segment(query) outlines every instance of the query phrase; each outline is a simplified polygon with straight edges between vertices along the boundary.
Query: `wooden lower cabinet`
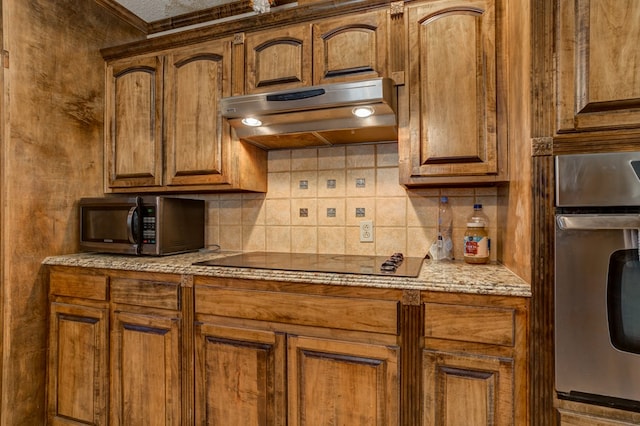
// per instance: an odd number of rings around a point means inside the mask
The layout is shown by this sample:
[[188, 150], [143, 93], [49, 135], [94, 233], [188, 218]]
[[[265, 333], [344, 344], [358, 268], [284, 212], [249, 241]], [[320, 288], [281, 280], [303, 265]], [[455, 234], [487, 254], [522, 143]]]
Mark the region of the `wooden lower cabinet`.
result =
[[47, 424], [60, 425], [176, 425], [191, 424], [191, 400], [193, 392], [188, 390], [192, 381], [192, 363], [186, 353], [192, 353], [189, 330], [184, 327], [184, 316], [190, 317], [190, 311], [183, 302], [185, 297], [191, 299], [188, 289], [184, 287], [179, 275], [128, 272], [68, 267], [50, 267], [49, 274], [50, 314], [47, 411]]
[[109, 380], [108, 357], [109, 339], [108, 281], [104, 274], [72, 268], [52, 269], [49, 275], [50, 312], [49, 317], [49, 335], [47, 421], [49, 425], [106, 425], [108, 421], [108, 396]]
[[380, 345], [357, 343], [297, 336], [290, 336], [288, 340], [287, 374], [288, 380], [288, 424], [292, 426], [311, 425], [399, 425], [399, 348]]
[[48, 365], [48, 425], [106, 425], [108, 416], [107, 410], [108, 386], [108, 311], [106, 307], [96, 307], [54, 302], [50, 309], [49, 354]]
[[297, 336], [265, 330], [235, 328], [199, 323], [196, 332], [196, 402], [197, 424], [270, 425], [398, 425], [399, 348], [329, 339]]
[[[527, 328], [529, 304], [527, 298], [210, 277], [53, 266], [49, 268], [50, 317], [47, 398], [47, 424], [58, 425], [264, 425], [272, 426], [375, 425], [440, 426], [529, 425], [527, 386]], [[580, 411], [562, 411], [563, 425], [577, 425]], [[586, 425], [610, 425], [589, 416]]]
[[463, 355], [453, 353], [425, 350], [423, 356], [424, 414], [423, 425], [514, 425], [513, 412], [513, 383], [514, 375], [513, 360], [508, 358], [503, 359], [495, 357]]
[[422, 296], [424, 307], [424, 338], [422, 352], [422, 370], [423, 426], [496, 426], [529, 425], [528, 394], [527, 344], [528, 314], [529, 304], [527, 298], [424, 292]]
[[180, 275], [144, 274], [111, 274], [109, 290], [111, 313], [110, 349], [110, 424], [121, 425], [177, 425], [188, 424], [190, 403], [187, 388], [190, 376], [187, 372], [192, 368], [191, 348], [184, 335], [184, 315], [188, 316], [183, 301], [189, 290], [184, 288]]
[[398, 299], [385, 299], [391, 294], [355, 289], [336, 288], [269, 282], [256, 282], [253, 288], [243, 288], [248, 282], [239, 280], [196, 279], [195, 291], [196, 347], [196, 417], [199, 424], [281, 425], [301, 426], [332, 425], [391, 426], [400, 424], [400, 348], [398, 336]]
[[196, 324], [196, 399], [195, 403], [196, 415], [196, 424], [205, 425], [282, 425], [286, 425], [284, 383], [285, 355], [285, 339], [283, 334], [267, 330], [227, 327], [210, 324]]
[[111, 346], [110, 354], [111, 358], [111, 424], [122, 425], [181, 425], [182, 393], [180, 363], [180, 334], [181, 322], [179, 318], [175, 318], [116, 311], [112, 317]]

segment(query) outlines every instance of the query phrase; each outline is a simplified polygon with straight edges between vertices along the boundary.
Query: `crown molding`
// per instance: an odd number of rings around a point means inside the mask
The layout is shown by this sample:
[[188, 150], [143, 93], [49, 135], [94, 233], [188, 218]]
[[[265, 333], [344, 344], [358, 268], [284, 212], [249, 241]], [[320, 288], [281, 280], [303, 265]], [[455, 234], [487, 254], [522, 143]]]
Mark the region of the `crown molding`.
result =
[[95, 2], [106, 9], [110, 12], [118, 17], [125, 22], [126, 22], [145, 33], [145, 34], [149, 34], [149, 25], [148, 23], [120, 4], [115, 0], [95, 0]]

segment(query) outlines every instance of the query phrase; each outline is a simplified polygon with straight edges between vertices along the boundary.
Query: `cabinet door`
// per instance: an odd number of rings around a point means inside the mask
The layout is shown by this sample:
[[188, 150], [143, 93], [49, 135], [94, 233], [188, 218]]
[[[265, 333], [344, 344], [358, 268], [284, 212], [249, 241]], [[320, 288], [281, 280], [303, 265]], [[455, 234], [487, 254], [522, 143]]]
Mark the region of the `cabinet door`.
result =
[[515, 424], [513, 406], [513, 360], [488, 356], [463, 355], [429, 350], [424, 350], [423, 355], [423, 426], [465, 426], [472, 425], [503, 426]]
[[344, 81], [357, 80], [387, 76], [387, 63], [388, 59], [387, 44], [387, 24], [388, 14], [386, 9], [372, 12], [337, 18], [328, 19], [313, 25], [313, 48], [314, 62], [313, 66], [314, 84], [321, 84]]
[[311, 48], [311, 32], [308, 25], [298, 25], [280, 29], [264, 31], [247, 34], [245, 43], [246, 65], [246, 73], [245, 77], [247, 94], [309, 86], [311, 82], [311, 59], [312, 55]]
[[399, 424], [399, 348], [379, 345], [356, 343], [292, 336], [288, 340], [288, 424], [292, 426], [313, 425], [390, 426]]
[[108, 313], [107, 309], [57, 303], [52, 303], [50, 314], [48, 377], [48, 423], [54, 425], [106, 425], [108, 416], [107, 408], [108, 390]]
[[[408, 78], [409, 118], [409, 160], [403, 173], [403, 183], [410, 184], [412, 178], [468, 177], [463, 182], [494, 181], [498, 172], [498, 153], [496, 95], [496, 25], [494, 0], [455, 1], [435, 1], [408, 8], [409, 73]], [[433, 183], [442, 183], [447, 181], [433, 179]]]
[[557, 70], [558, 95], [557, 106], [557, 131], [562, 132], [640, 127], [640, 32], [640, 2], [633, 0], [577, 0], [558, 2], [559, 12]]
[[181, 321], [177, 318], [145, 315], [115, 311], [112, 320], [113, 328], [111, 334], [111, 424], [122, 425], [181, 425], [182, 396], [180, 352], [180, 327]]
[[230, 76], [231, 40], [223, 39], [190, 48], [177, 50], [167, 55], [165, 83], [165, 99], [166, 167], [165, 184], [169, 186], [180, 185], [200, 185], [226, 183], [230, 172], [230, 131], [228, 126], [224, 124], [219, 107], [220, 99], [225, 96], [229, 96], [231, 88]]
[[285, 364], [284, 335], [268, 331], [245, 329], [204, 324], [196, 324], [196, 423], [202, 425], [262, 425], [269, 426], [286, 424], [284, 368]]
[[105, 139], [105, 180], [107, 187], [117, 191], [117, 188], [142, 187], [157, 187], [162, 185], [162, 104], [163, 60], [157, 56], [118, 60], [107, 64]]

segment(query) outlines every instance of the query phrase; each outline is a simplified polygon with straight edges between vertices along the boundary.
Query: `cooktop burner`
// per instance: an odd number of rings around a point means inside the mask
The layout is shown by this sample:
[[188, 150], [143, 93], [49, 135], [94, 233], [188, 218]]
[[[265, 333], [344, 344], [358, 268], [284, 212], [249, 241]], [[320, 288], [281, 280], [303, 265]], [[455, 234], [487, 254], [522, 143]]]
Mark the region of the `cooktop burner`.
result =
[[249, 252], [193, 263], [199, 266], [222, 266], [244, 268], [317, 272], [396, 276], [403, 277], [417, 277], [421, 269], [423, 258], [402, 257], [397, 253], [391, 256], [342, 255], [332, 254], [314, 254], [270, 252]]

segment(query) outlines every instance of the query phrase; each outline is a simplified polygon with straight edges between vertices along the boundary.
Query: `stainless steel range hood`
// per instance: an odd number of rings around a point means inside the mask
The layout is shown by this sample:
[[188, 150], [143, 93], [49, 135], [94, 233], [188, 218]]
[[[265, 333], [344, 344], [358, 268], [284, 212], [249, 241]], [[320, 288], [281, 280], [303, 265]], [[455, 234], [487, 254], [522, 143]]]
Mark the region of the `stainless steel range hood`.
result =
[[[229, 120], [230, 125], [235, 129], [238, 138], [266, 149], [295, 148], [370, 142], [397, 141], [397, 122], [395, 108], [396, 99], [394, 82], [387, 78], [378, 78], [370, 80], [335, 84], [260, 94], [222, 98], [221, 103], [222, 116]], [[364, 119], [353, 115], [359, 107], [368, 108], [372, 115]], [[258, 119], [262, 125], [252, 126], [242, 123], [247, 118]]]

